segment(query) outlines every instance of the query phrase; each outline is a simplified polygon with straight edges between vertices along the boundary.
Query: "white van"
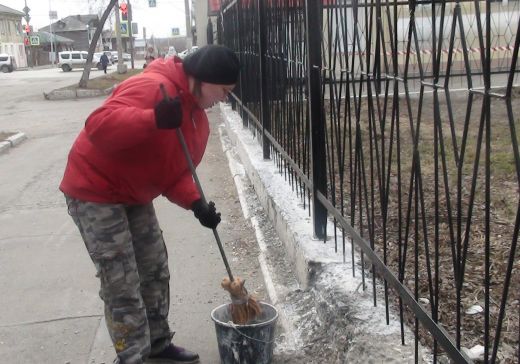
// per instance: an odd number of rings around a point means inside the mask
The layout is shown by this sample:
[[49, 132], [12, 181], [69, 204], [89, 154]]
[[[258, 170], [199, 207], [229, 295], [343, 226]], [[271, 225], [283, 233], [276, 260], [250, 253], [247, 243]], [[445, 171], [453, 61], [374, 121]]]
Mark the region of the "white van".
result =
[[68, 72], [75, 68], [84, 68], [86, 64], [88, 52], [84, 51], [63, 51], [58, 53], [58, 62], [59, 60], [58, 66], [61, 67], [64, 72]]

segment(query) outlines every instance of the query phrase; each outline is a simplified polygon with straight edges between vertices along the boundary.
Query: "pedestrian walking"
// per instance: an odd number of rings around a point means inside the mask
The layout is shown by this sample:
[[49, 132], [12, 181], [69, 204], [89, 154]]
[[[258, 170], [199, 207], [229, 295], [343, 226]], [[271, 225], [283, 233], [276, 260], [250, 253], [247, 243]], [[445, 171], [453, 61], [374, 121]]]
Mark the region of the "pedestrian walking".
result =
[[107, 68], [110, 61], [109, 60], [108, 56], [104, 53], [103, 53], [100, 58], [100, 60], [103, 70], [106, 75], [107, 72]]
[[[239, 61], [234, 52], [223, 46], [210, 45], [199, 49], [182, 60], [176, 57], [153, 62], [140, 74], [132, 77], [121, 83], [103, 105], [91, 113], [70, 150], [60, 189], [65, 195], [69, 213], [77, 226], [96, 269], [101, 282], [100, 295], [104, 302], [106, 323], [117, 355], [116, 363], [135, 364], [158, 361], [162, 363], [197, 363], [199, 355], [171, 343], [173, 335], [168, 323], [170, 299], [167, 252], [152, 201], [161, 194], [172, 202], [186, 209], [190, 209], [203, 226], [213, 229], [220, 223], [220, 216], [213, 202], [205, 203], [198, 192], [175, 131], [179, 127], [183, 133], [194, 164], [198, 166], [203, 156], [209, 136], [209, 123], [204, 110], [227, 98], [237, 81], [239, 72]], [[163, 97], [162, 84], [170, 97]]]

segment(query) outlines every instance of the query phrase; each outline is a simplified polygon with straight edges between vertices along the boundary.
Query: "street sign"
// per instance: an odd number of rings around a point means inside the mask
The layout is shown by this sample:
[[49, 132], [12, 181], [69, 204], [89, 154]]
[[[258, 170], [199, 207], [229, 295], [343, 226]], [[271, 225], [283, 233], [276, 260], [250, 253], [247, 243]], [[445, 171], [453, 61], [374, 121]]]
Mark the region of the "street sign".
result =
[[29, 37], [30, 41], [30, 45], [33, 46], [39, 46], [40, 44], [40, 40], [39, 36], [31, 36]]
[[137, 35], [138, 33], [138, 23], [134, 22], [132, 22], [132, 33], [133, 35]]
[[50, 10], [49, 13], [49, 18], [52, 20], [59, 18], [57, 16], [57, 11], [54, 11]]
[[180, 29], [178, 28], [172, 28], [172, 36], [178, 36], [180, 33]]
[[156, 0], [150, 0], [148, 1], [149, 3], [149, 7], [156, 7]]
[[121, 37], [122, 36], [128, 36], [128, 22], [122, 21], [120, 24]]

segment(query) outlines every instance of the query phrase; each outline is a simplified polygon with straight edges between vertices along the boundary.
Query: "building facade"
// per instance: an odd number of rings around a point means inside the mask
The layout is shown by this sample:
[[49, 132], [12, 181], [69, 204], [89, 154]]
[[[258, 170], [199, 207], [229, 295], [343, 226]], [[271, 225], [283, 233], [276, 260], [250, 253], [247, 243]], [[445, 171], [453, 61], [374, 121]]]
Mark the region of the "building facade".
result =
[[48, 32], [72, 40], [74, 50], [83, 51], [88, 51], [91, 39], [96, 29], [99, 25], [99, 19], [98, 15], [92, 14], [85, 15], [72, 15], [59, 20], [51, 24], [51, 25], [40, 28], [39, 31]]
[[15, 10], [0, 4], [0, 53], [6, 53], [13, 56], [18, 67], [27, 67], [27, 57], [25, 52], [24, 39], [24, 34], [22, 30], [22, 18], [25, 14], [23, 12]]

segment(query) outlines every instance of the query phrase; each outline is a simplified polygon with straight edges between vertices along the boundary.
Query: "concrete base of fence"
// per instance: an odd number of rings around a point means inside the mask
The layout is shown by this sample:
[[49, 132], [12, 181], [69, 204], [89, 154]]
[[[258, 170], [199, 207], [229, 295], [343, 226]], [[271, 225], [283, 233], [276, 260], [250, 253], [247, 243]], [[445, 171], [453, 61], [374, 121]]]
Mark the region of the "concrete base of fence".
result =
[[[346, 239], [344, 254], [341, 233], [337, 230], [339, 246], [335, 247], [335, 240], [330, 238], [325, 242], [313, 238], [312, 223], [308, 208], [303, 209], [303, 202], [278, 170], [272, 160], [262, 160], [262, 149], [259, 142], [243, 124], [239, 114], [231, 110], [230, 106], [221, 104], [227, 134], [266, 213], [269, 217], [280, 239], [284, 243], [288, 259], [292, 264], [291, 268], [296, 271], [301, 288], [312, 295], [320, 326], [327, 327], [327, 337], [319, 341], [337, 347], [338, 355], [335, 362], [363, 363], [370, 362], [400, 363], [414, 361], [414, 337], [409, 329], [405, 329], [406, 345], [401, 345], [400, 321], [398, 315], [391, 308], [387, 325], [384, 298], [384, 289], [381, 282], [376, 281], [377, 305], [375, 308], [370, 267], [367, 262], [364, 272], [361, 272], [359, 254], [355, 259], [355, 277], [352, 276], [352, 267], [350, 241]], [[419, 353], [419, 362], [428, 362], [430, 354], [420, 346]], [[329, 237], [334, 235], [334, 227], [331, 221], [327, 229]], [[365, 290], [361, 277], [365, 273]]]

